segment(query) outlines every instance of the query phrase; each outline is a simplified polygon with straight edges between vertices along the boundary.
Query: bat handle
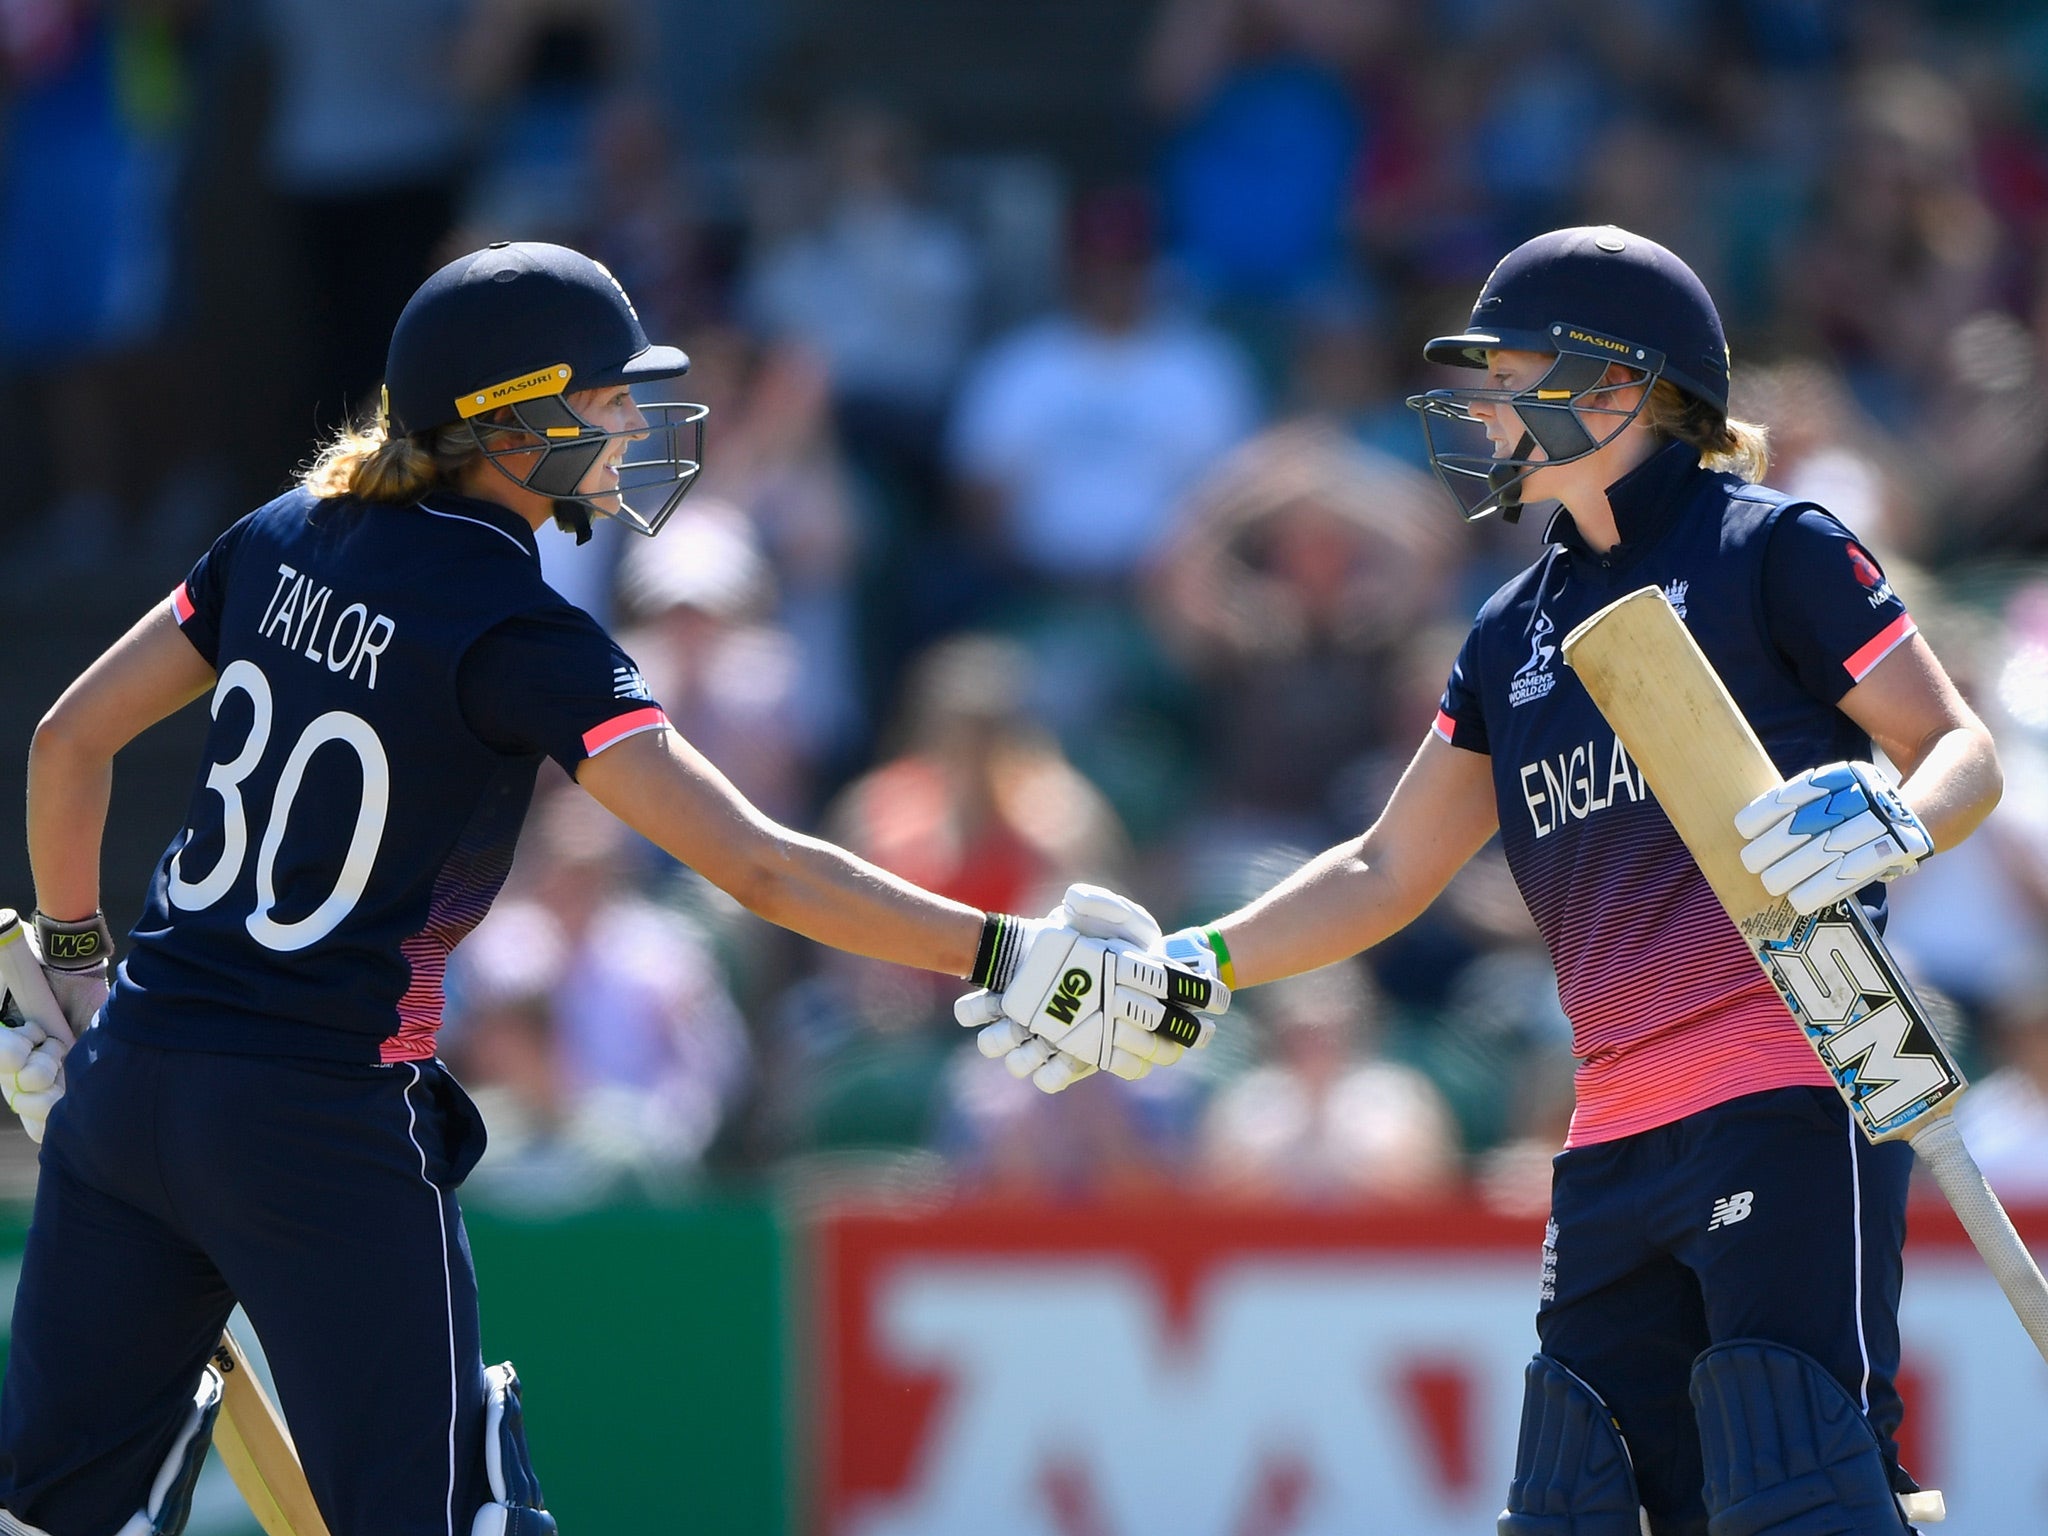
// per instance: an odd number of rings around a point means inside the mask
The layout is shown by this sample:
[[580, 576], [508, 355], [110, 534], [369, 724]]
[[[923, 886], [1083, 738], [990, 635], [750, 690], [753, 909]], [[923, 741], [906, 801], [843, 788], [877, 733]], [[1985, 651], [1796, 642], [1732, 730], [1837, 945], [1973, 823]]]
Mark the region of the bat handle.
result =
[[2048, 1284], [1966, 1146], [1951, 1115], [1940, 1114], [1910, 1142], [1929, 1169], [2044, 1359], [2048, 1361]]
[[73, 1034], [42, 970], [29, 948], [26, 927], [13, 909], [0, 907], [0, 988], [12, 994], [22, 1014], [67, 1048], [75, 1043]]

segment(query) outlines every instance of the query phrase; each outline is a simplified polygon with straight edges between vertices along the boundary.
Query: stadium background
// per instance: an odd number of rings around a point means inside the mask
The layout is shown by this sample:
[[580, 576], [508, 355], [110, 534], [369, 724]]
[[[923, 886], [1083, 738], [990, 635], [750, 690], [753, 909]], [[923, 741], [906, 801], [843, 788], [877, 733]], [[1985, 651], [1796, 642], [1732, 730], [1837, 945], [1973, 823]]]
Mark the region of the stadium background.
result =
[[[1966, 1132], [2011, 1201], [2048, 1204], [2048, 391], [2048, 11], [2022, 0], [427, 0], [16, 0], [0, 9], [0, 405], [7, 421], [0, 578], [14, 640], [0, 683], [0, 802], [17, 804], [28, 732], [59, 686], [373, 390], [390, 318], [436, 261], [492, 238], [561, 238], [607, 260], [713, 408], [704, 481], [661, 541], [547, 551], [564, 589], [618, 625], [681, 728], [770, 810], [972, 902], [1033, 911], [1081, 875], [1126, 887], [1171, 923], [1213, 913], [1361, 824], [1419, 738], [1469, 613], [1537, 544], [1541, 521], [1461, 529], [1420, 463], [1418, 339], [1457, 324], [1496, 254], [1557, 223], [1611, 220], [1673, 245], [1720, 297], [1735, 351], [1737, 411], [1772, 427], [1779, 486], [1822, 499], [1866, 535], [2003, 746], [2010, 788], [1983, 832], [1900, 887], [1893, 937], [1980, 1079]], [[713, 1531], [962, 1529], [1073, 1532], [1346, 1530], [1398, 1508], [1403, 1530], [1487, 1528], [1527, 1347], [1545, 1167], [1568, 1111], [1570, 1054], [1546, 964], [1497, 859], [1480, 859], [1422, 923], [1360, 964], [1252, 994], [1194, 1069], [1042, 1100], [978, 1058], [949, 1022], [950, 985], [843, 961], [763, 928], [547, 783], [507, 900], [459, 957], [445, 1049], [490, 1115], [494, 1147], [469, 1188], [490, 1352], [522, 1365], [545, 1483], [571, 1531], [633, 1530], [664, 1516]], [[1908, 1263], [1909, 1455], [1952, 1491], [1962, 1536], [2048, 1505], [2047, 1378], [1930, 1212]], [[197, 705], [122, 756], [105, 868], [109, 917], [124, 926], [190, 791]], [[1151, 1483], [1124, 1481], [1074, 1425], [1112, 1404], [1174, 1420]], [[0, 1292], [34, 1184], [30, 1147], [0, 1131]], [[3, 838], [0, 899], [30, 899], [19, 839]], [[243, 1530], [217, 1478], [194, 1532]], [[998, 1327], [962, 1295], [1043, 1297]], [[1002, 1349], [977, 1355], [946, 1329], [957, 1307]]]

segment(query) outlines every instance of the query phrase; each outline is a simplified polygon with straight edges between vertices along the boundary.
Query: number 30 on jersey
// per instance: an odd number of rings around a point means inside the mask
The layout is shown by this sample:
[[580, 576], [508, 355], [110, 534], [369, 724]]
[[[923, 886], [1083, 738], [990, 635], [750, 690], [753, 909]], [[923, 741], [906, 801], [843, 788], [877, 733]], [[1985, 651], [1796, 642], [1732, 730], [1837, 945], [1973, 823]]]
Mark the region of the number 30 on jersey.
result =
[[[390, 783], [387, 757], [380, 739], [367, 721], [348, 711], [329, 711], [310, 722], [288, 750], [255, 858], [256, 905], [244, 924], [257, 942], [278, 953], [299, 951], [327, 936], [350, 914], [364, 893], [386, 824]], [[331, 742], [352, 749], [360, 763], [363, 789], [348, 847], [335, 887], [309, 914], [288, 923], [274, 917], [276, 863], [294, 803], [313, 753]], [[233, 888], [248, 855], [249, 827], [241, 786], [259, 766], [269, 745], [273, 712], [271, 687], [262, 669], [247, 659], [236, 659], [220, 674], [210, 708], [216, 719], [229, 693], [245, 693], [253, 707], [249, 733], [239, 752], [229, 762], [212, 764], [205, 787], [220, 797], [223, 833], [221, 854], [211, 870], [193, 880], [184, 871], [182, 845], [169, 866], [168, 895], [174, 908], [196, 912], [214, 905]]]

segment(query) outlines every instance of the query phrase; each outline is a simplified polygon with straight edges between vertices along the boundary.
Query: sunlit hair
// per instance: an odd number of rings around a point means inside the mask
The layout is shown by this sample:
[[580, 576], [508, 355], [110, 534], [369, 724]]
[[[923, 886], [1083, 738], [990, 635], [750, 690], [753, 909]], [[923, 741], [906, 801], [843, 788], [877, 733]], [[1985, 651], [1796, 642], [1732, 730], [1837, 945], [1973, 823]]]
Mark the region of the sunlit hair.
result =
[[302, 472], [300, 484], [318, 498], [328, 499], [349, 496], [368, 502], [409, 505], [436, 488], [452, 486], [480, 454], [470, 430], [463, 423], [395, 438], [389, 436], [388, 420], [381, 410], [373, 420], [341, 426], [321, 448], [313, 462]]
[[1702, 467], [1713, 471], [1731, 473], [1751, 483], [1760, 482], [1768, 471], [1769, 453], [1766, 428], [1760, 424], [1730, 418], [1716, 406], [1683, 392], [1669, 379], [1657, 380], [1639, 418], [1660, 436], [1685, 442], [1698, 450]]

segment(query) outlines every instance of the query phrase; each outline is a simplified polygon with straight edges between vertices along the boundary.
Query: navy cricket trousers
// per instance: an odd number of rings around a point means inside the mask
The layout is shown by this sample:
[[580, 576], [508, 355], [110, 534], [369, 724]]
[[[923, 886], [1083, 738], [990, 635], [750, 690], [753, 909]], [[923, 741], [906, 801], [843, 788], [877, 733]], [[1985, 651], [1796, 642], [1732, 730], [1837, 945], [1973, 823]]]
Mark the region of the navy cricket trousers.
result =
[[482, 1439], [484, 1392], [473, 1267], [453, 1190], [481, 1155], [484, 1133], [473, 1104], [438, 1063], [357, 1065], [166, 1050], [110, 1037], [95, 1028], [68, 1057], [67, 1094], [51, 1118], [13, 1318], [12, 1348], [0, 1394], [0, 1507], [56, 1536], [110, 1536], [143, 1506], [230, 1310], [240, 1300], [264, 1345], [310, 1484], [335, 1536], [464, 1536], [488, 1495]]
[[1904, 1141], [1871, 1146], [1855, 1127], [1838, 1094], [1830, 1088], [1790, 1087], [1746, 1095], [1643, 1133], [1564, 1152], [1556, 1159], [1538, 1326], [1542, 1349], [1600, 1392], [1628, 1440], [1642, 1501], [1659, 1532], [1705, 1533], [1702, 1456], [1688, 1391], [1693, 1360], [1713, 1342], [1755, 1337], [1791, 1346], [1818, 1359], [1862, 1407], [1894, 1472], [1901, 1403], [1895, 1386], [1906, 1196], [1914, 1153]]

